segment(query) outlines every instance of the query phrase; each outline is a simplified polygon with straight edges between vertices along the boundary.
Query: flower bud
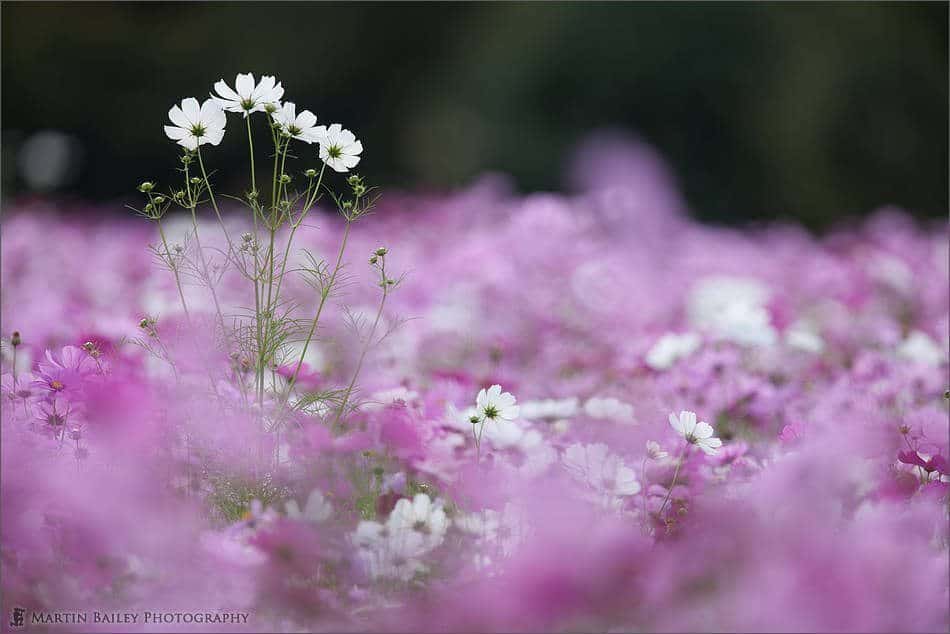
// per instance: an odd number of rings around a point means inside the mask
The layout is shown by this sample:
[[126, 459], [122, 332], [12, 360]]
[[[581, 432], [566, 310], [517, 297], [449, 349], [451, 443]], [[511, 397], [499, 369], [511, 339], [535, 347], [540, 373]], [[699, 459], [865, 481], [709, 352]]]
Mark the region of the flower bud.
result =
[[480, 420], [478, 416], [473, 415], [469, 418], [469, 422], [474, 425], [479, 424]]
[[273, 103], [268, 103], [264, 105], [265, 112], [271, 114], [277, 111], [277, 106]]
[[382, 257], [388, 254], [388, 249], [384, 247], [379, 247], [374, 252], [376, 256]]
[[21, 337], [19, 331], [13, 331], [11, 338], [11, 344], [14, 348], [22, 344]]
[[185, 154], [180, 158], [181, 162], [185, 165], [189, 165], [193, 160], [192, 156], [189, 154]]
[[193, 185], [200, 185], [202, 181], [202, 179], [198, 177], [192, 177], [189, 182]]
[[369, 258], [369, 262], [372, 266], [373, 265], [377, 264], [378, 260], [378, 256], [374, 255]]
[[160, 204], [164, 202], [165, 201], [165, 197], [160, 195], [153, 197], [153, 202], [156, 204]]
[[152, 191], [156, 185], [152, 182], [148, 181], [145, 181], [138, 185], [138, 190], [143, 193], [147, 193]]
[[317, 170], [311, 168], [311, 169], [306, 170], [304, 174], [307, 178], [311, 179], [315, 178], [318, 174]]
[[288, 184], [291, 182], [291, 178], [289, 175], [285, 174], [281, 174], [279, 180], [281, 184]]

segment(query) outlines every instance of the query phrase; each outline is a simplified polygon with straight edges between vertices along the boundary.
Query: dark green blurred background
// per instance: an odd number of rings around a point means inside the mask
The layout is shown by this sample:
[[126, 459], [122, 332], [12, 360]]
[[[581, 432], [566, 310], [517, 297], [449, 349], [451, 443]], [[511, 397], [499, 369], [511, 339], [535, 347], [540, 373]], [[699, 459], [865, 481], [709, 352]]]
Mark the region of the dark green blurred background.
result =
[[[215, 80], [247, 71], [276, 74], [287, 89], [286, 98], [313, 110], [323, 122], [340, 121], [358, 133], [367, 149], [361, 171], [376, 183], [392, 188], [429, 189], [461, 185], [487, 170], [510, 173], [521, 190], [563, 189], [564, 167], [573, 146], [591, 130], [615, 125], [637, 132], [669, 159], [698, 217], [726, 222], [796, 217], [814, 228], [892, 202], [926, 216], [948, 214], [948, 5], [944, 3], [741, 4], [501, 3], [456, 4], [156, 3], [2, 3], [2, 77], [3, 182], [5, 198], [34, 190], [93, 201], [122, 202], [142, 178], [169, 180], [177, 152], [161, 131], [168, 108], [183, 96], [206, 96]], [[42, 141], [68, 149], [58, 178], [30, 178], [28, 170], [49, 167]], [[215, 153], [216, 166], [243, 169], [245, 147], [232, 134]], [[41, 129], [66, 133], [38, 136]]]

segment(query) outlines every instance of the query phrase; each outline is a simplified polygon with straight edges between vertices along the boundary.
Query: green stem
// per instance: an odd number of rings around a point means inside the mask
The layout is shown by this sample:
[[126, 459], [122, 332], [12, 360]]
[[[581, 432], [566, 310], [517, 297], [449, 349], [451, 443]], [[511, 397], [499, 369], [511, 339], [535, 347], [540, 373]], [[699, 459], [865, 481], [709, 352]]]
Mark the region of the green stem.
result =
[[218, 207], [216, 201], [203, 161], [200, 149], [200, 145], [198, 145], [196, 150], [203, 179], [208, 192], [211, 203], [229, 246], [229, 259], [233, 251], [231, 240]]
[[350, 221], [347, 220], [337, 257], [336, 265], [326, 286], [321, 292], [321, 299], [319, 303], [307, 337], [299, 360], [289, 382], [290, 390], [292, 390], [301, 367], [307, 351], [317, 327], [324, 306], [340, 269], [351, 225]]
[[345, 410], [348, 400], [357, 380], [367, 353], [374, 340], [376, 331], [384, 309], [389, 290], [389, 286], [383, 269], [382, 277], [383, 295], [368, 337], [362, 348], [358, 362], [352, 378], [345, 391], [335, 419], [335, 425], [339, 422]]
[[173, 260], [161, 222], [161, 218], [157, 218], [156, 220], [163, 245], [175, 278], [177, 288], [182, 306], [187, 319], [190, 325], [191, 320], [184, 296], [177, 264]]
[[677, 462], [671, 482], [666, 496], [658, 512], [658, 517], [662, 518], [662, 514], [671, 497], [673, 489], [675, 486], [678, 474], [682, 464], [685, 460], [690, 445], [687, 442], [686, 448], [683, 453], [683, 454]]

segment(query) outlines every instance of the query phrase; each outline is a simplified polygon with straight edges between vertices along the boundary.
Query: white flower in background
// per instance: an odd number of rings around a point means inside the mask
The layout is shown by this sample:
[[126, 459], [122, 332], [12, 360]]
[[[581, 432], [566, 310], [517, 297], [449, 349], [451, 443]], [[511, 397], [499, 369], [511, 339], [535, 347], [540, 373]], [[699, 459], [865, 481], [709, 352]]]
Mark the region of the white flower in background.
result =
[[385, 524], [367, 521], [360, 522], [351, 538], [357, 549], [357, 557], [373, 578], [381, 577], [408, 580], [417, 573], [427, 569], [420, 558], [441, 544], [449, 524], [441, 501], [432, 501], [426, 494], [417, 494], [412, 501], [404, 498], [399, 500]]
[[650, 459], [658, 461], [663, 460], [669, 457], [669, 453], [662, 449], [658, 442], [650, 440], [646, 442], [646, 446], [647, 454]]
[[601, 443], [587, 445], [581, 444], [573, 444], [566, 449], [562, 458], [563, 465], [576, 480], [587, 485], [594, 494], [593, 498], [608, 509], [619, 509], [623, 504], [625, 498], [636, 494], [642, 489], [634, 471], [626, 466], [618, 455], [609, 453], [607, 446]]
[[265, 111], [268, 105], [274, 108], [279, 108], [284, 91], [281, 84], [277, 82], [273, 76], [262, 76], [260, 82], [255, 85], [253, 73], [238, 74], [235, 81], [235, 88], [231, 89], [223, 79], [219, 80], [214, 86], [217, 96], [211, 95], [221, 108], [227, 111], [243, 113], [246, 118], [250, 113]]
[[483, 421], [493, 421], [502, 422], [515, 420], [519, 416], [520, 408], [516, 404], [516, 399], [511, 393], [503, 392], [500, 385], [496, 384], [487, 389], [481, 389], [477, 395], [476, 402], [476, 416]]
[[603, 420], [608, 420], [621, 423], [634, 424], [633, 417], [634, 410], [632, 405], [611, 397], [604, 398], [598, 397], [594, 397], [587, 400], [584, 405], [584, 411], [586, 415], [592, 418]]
[[914, 275], [912, 270], [905, 261], [895, 256], [885, 253], [878, 253], [868, 264], [868, 274], [875, 282], [901, 293], [909, 293], [913, 290], [914, 282]]
[[719, 438], [713, 437], [714, 429], [705, 422], [697, 422], [697, 415], [690, 411], [681, 411], [678, 416], [674, 413], [669, 414], [669, 421], [674, 430], [684, 438], [688, 443], [696, 445], [705, 453], [709, 455], [716, 455], [723, 442]]
[[350, 539], [356, 547], [356, 557], [373, 579], [382, 578], [400, 579], [406, 582], [417, 573], [424, 573], [427, 568], [420, 559], [427, 551], [422, 534], [411, 530], [391, 530], [388, 526], [372, 521], [361, 521]]
[[480, 568], [491, 565], [493, 558], [498, 556], [511, 557], [525, 540], [528, 533], [528, 524], [524, 512], [509, 501], [501, 512], [492, 509], [488, 509], [463, 515], [456, 520], [455, 525], [463, 532], [476, 537], [475, 547], [479, 551], [475, 557], [475, 563]]
[[296, 501], [292, 499], [285, 504], [286, 515], [291, 518], [317, 523], [321, 522], [329, 518], [332, 513], [332, 506], [324, 497], [321, 491], [315, 489], [310, 493], [304, 509], [302, 513]]
[[520, 406], [520, 415], [524, 418], [531, 420], [554, 420], [574, 417], [578, 410], [578, 399], [574, 397], [562, 399], [546, 399], [523, 402]]
[[897, 356], [903, 359], [935, 367], [939, 367], [945, 361], [945, 353], [931, 337], [922, 331], [916, 330], [910, 333], [905, 340], [898, 345], [897, 350]]
[[673, 366], [677, 361], [690, 355], [700, 347], [701, 341], [699, 336], [694, 333], [677, 334], [673, 333], [667, 333], [658, 340], [646, 355], [645, 361], [648, 366], [655, 370], [664, 370]]
[[784, 336], [786, 345], [791, 348], [815, 354], [820, 354], [824, 349], [824, 342], [820, 335], [812, 324], [800, 320], [791, 325], [786, 331]]
[[687, 312], [694, 327], [709, 332], [719, 338], [745, 346], [758, 346], [775, 344], [777, 333], [771, 324], [766, 305], [770, 294], [767, 287], [756, 279], [727, 276], [712, 276], [700, 280], [692, 289], [687, 301]]
[[410, 405], [417, 401], [420, 395], [416, 392], [400, 386], [392, 389], [380, 391], [373, 394], [369, 400], [363, 406], [363, 410], [369, 411], [378, 410], [396, 404]]
[[364, 147], [351, 131], [342, 128], [341, 124], [333, 124], [328, 128], [322, 125], [317, 130], [317, 135], [320, 145], [319, 156], [326, 164], [337, 172], [346, 172], [355, 167], [360, 161], [360, 155]]
[[387, 527], [392, 531], [396, 532], [410, 530], [421, 534], [427, 547], [433, 548], [441, 544], [449, 523], [441, 501], [432, 501], [427, 494], [419, 493], [411, 501], [405, 498], [400, 499], [388, 518]]
[[218, 145], [224, 136], [226, 121], [226, 115], [219, 105], [212, 99], [207, 99], [200, 106], [196, 98], [186, 98], [181, 102], [181, 106], [173, 106], [167, 114], [173, 126], [164, 125], [164, 131], [168, 137], [184, 147], [193, 151], [200, 145], [208, 143]]
[[295, 102], [285, 102], [282, 107], [273, 113], [273, 117], [281, 132], [295, 139], [311, 144], [320, 140], [320, 132], [324, 126], [316, 126], [317, 118], [311, 111], [305, 110], [297, 115]]

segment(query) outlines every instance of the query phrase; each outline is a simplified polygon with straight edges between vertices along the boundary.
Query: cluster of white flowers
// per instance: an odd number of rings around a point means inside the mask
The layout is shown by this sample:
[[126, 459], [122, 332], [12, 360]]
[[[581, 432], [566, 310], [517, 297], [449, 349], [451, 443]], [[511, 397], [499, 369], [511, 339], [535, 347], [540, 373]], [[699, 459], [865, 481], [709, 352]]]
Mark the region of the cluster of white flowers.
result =
[[463, 515], [456, 520], [455, 524], [462, 532], [473, 536], [475, 551], [472, 562], [480, 569], [490, 567], [499, 559], [511, 557], [526, 537], [529, 529], [524, 513], [520, 509], [509, 502], [505, 506], [501, 512], [489, 509]]
[[309, 496], [303, 511], [301, 511], [296, 501], [292, 499], [285, 503], [285, 507], [286, 515], [291, 518], [316, 523], [321, 522], [329, 518], [332, 513], [332, 505], [326, 500], [321, 491], [314, 489]]
[[273, 76], [263, 76], [256, 84], [253, 74], [237, 74], [233, 90], [223, 79], [214, 84], [215, 93], [201, 104], [194, 98], [187, 98], [169, 110], [168, 116], [172, 124], [164, 126], [166, 135], [190, 151], [195, 151], [203, 144], [219, 145], [224, 136], [226, 124], [225, 112], [241, 113], [246, 118], [252, 113], [263, 112], [282, 135], [308, 144], [319, 143], [319, 159], [336, 172], [347, 172], [358, 164], [363, 148], [353, 133], [338, 124], [317, 126], [317, 117], [307, 109], [297, 113], [294, 102], [280, 103], [284, 93], [282, 85]]
[[351, 539], [357, 549], [357, 558], [371, 577], [396, 579], [408, 581], [415, 575], [426, 571], [426, 567], [421, 558], [441, 544], [450, 523], [440, 500], [432, 501], [428, 495], [419, 493], [412, 500], [400, 499], [384, 524], [373, 521], [361, 521]]
[[607, 510], [618, 510], [623, 506], [626, 497], [635, 495], [642, 489], [633, 469], [626, 466], [620, 457], [609, 452], [607, 445], [600, 443], [586, 445], [577, 443], [567, 447], [562, 457], [562, 462], [566, 470], [579, 482], [585, 485], [588, 489], [592, 500], [599, 503]]

